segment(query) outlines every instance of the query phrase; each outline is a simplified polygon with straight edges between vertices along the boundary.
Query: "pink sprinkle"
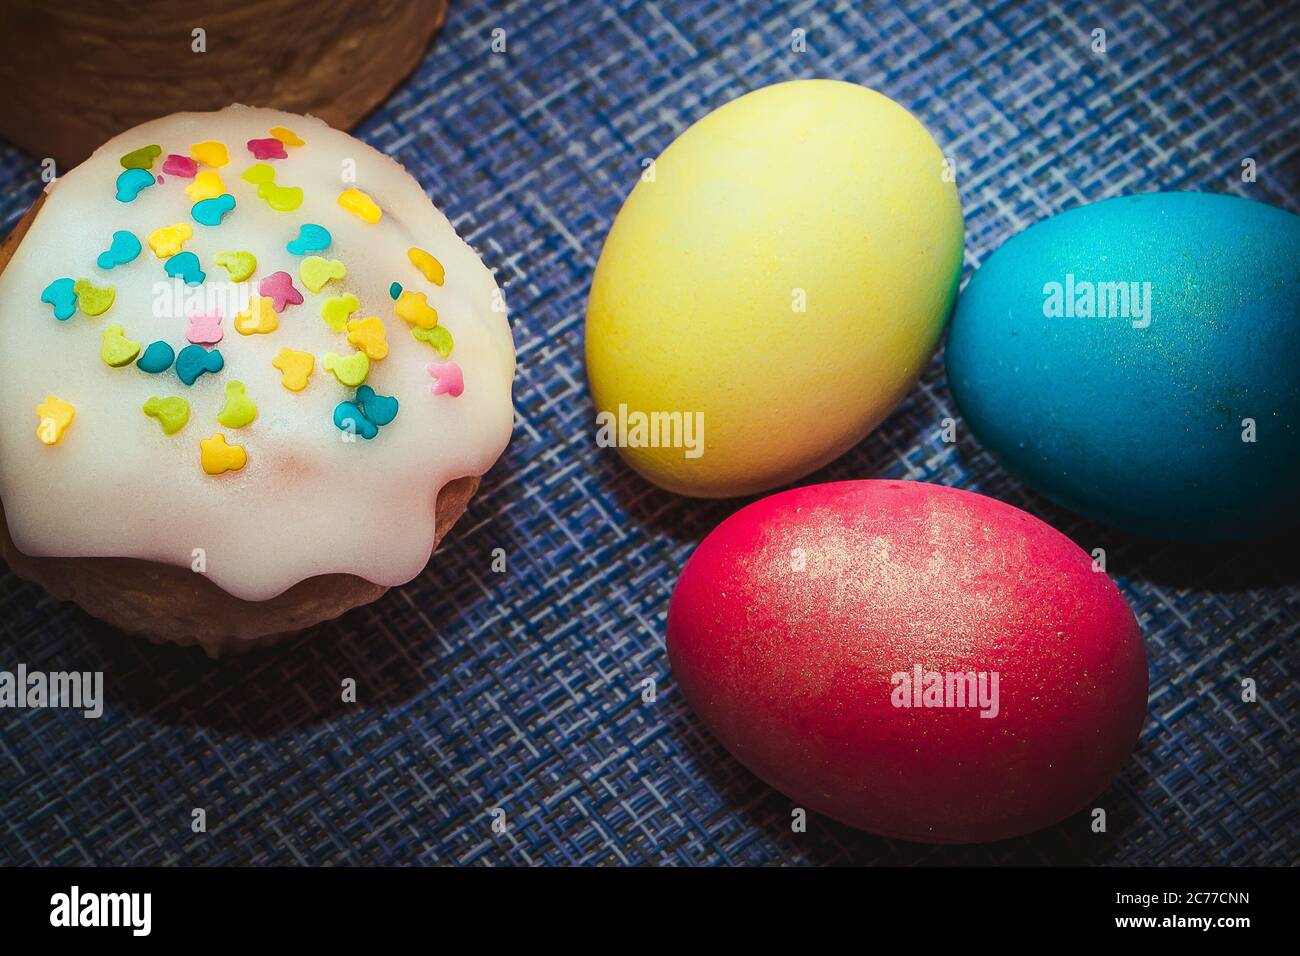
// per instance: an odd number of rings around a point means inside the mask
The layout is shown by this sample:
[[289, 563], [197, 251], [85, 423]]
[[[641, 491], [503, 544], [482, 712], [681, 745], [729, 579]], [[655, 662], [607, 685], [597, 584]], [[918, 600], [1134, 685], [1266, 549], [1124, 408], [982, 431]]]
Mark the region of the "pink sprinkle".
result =
[[187, 333], [187, 340], [193, 344], [208, 345], [214, 345], [221, 341], [224, 333], [221, 327], [222, 315], [218, 313], [206, 314], [196, 313], [189, 316], [189, 323]]
[[274, 311], [278, 313], [283, 312], [287, 304], [294, 305], [301, 304], [304, 300], [302, 295], [293, 285], [290, 275], [282, 271], [270, 274], [262, 279], [259, 286], [259, 295], [272, 298]]
[[165, 180], [163, 175], [159, 175], [155, 178], [158, 184], [164, 184]]
[[265, 138], [263, 139], [252, 139], [247, 142], [247, 147], [256, 159], [260, 160], [275, 159], [287, 159], [287, 153], [284, 145], [280, 140], [273, 138]]
[[463, 373], [459, 366], [452, 361], [441, 363], [431, 363], [426, 366], [427, 371], [434, 380], [434, 384], [430, 388], [431, 395], [448, 394], [453, 398], [460, 396], [464, 390]]
[[189, 157], [176, 154], [169, 154], [164, 161], [162, 169], [165, 174], [186, 178], [194, 178], [197, 172], [197, 162]]

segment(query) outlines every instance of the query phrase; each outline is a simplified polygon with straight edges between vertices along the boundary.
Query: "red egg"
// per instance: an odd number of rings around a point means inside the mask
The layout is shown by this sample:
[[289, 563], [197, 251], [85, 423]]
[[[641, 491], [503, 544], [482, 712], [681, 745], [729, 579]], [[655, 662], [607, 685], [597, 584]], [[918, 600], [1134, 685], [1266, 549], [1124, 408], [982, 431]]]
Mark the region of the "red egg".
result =
[[1033, 516], [989, 497], [926, 483], [872, 480], [813, 485], [766, 497], [728, 518], [704, 540], [686, 564], [670, 602], [667, 644], [675, 680], [699, 717], [739, 761], [800, 805], [876, 834], [933, 843], [968, 843], [1008, 838], [1045, 827], [1095, 803], [1129, 758], [1144, 720], [1147, 690], [1147, 658], [1135, 618], [1116, 586], [1073, 541]]

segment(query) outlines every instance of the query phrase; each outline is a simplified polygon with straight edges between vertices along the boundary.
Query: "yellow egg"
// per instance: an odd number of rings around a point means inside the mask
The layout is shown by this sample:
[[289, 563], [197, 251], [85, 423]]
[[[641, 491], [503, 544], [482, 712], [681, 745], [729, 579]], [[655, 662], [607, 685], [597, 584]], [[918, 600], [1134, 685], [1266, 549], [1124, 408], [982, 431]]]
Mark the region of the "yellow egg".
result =
[[771, 85], [728, 103], [690, 127], [648, 166], [615, 220], [597, 265], [588, 306], [585, 347], [600, 444], [617, 445], [629, 464], [656, 484], [687, 495], [721, 497], [759, 492], [798, 478], [839, 456], [876, 427], [914, 383], [937, 345], [956, 292], [962, 258], [963, 222], [957, 190], [938, 144], [909, 112], [883, 95], [855, 84], [817, 79]]

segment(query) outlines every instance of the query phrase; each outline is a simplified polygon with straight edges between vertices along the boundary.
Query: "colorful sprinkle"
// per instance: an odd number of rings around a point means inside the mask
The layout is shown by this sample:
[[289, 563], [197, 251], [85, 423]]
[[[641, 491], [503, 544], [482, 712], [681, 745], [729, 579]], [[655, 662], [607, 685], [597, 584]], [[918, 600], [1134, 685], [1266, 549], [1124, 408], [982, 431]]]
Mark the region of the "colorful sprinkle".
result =
[[327, 260], [318, 256], [309, 256], [302, 261], [300, 268], [300, 278], [307, 289], [313, 293], [319, 293], [328, 282], [346, 277], [347, 271], [342, 262], [338, 260]]
[[312, 353], [283, 347], [273, 359], [272, 365], [282, 373], [281, 385], [287, 390], [299, 392], [305, 388], [314, 369], [315, 361]]
[[133, 168], [124, 170], [116, 179], [116, 192], [115, 197], [119, 202], [133, 202], [142, 190], [155, 184], [154, 176], [146, 169]]
[[40, 421], [37, 430], [37, 437], [44, 445], [51, 446], [59, 443], [75, 415], [75, 406], [53, 395], [47, 395], [45, 401], [36, 406], [36, 413]]
[[214, 345], [220, 342], [225, 334], [220, 326], [224, 316], [218, 313], [205, 314], [201, 313], [190, 314], [188, 319], [187, 340], [191, 343], [201, 345]]
[[285, 159], [288, 155], [283, 142], [277, 138], [250, 139], [246, 145], [251, 154], [258, 160], [279, 159]]
[[115, 289], [111, 286], [97, 287], [89, 279], [80, 279], [73, 285], [73, 290], [77, 298], [77, 304], [83, 313], [89, 316], [98, 316], [109, 310], [115, 301]]
[[399, 403], [395, 397], [377, 395], [370, 386], [362, 385], [357, 390], [355, 400], [342, 402], [336, 406], [333, 415], [334, 424], [342, 431], [360, 434], [364, 439], [369, 440], [377, 436], [380, 427], [388, 425], [395, 419], [399, 409]]
[[438, 321], [438, 315], [435, 309], [428, 305], [425, 293], [421, 292], [413, 292], [408, 290], [401, 293], [396, 302], [396, 314], [410, 325], [425, 329], [430, 329], [436, 326]]
[[255, 403], [247, 396], [245, 384], [233, 380], [225, 384], [225, 402], [217, 417], [218, 422], [224, 426], [233, 429], [245, 427], [256, 418], [257, 410]]
[[219, 350], [214, 349], [210, 351], [199, 345], [192, 344], [182, 348], [176, 359], [175, 368], [177, 375], [185, 385], [192, 386], [203, 373], [219, 373], [224, 366], [224, 360]]
[[136, 359], [141, 350], [141, 343], [126, 338], [123, 327], [119, 324], [111, 324], [105, 328], [102, 337], [101, 358], [104, 363], [112, 367], [123, 367]]
[[61, 321], [65, 321], [75, 314], [77, 307], [77, 299], [74, 280], [70, 278], [60, 278], [51, 282], [43, 291], [40, 296], [41, 302], [52, 305], [55, 318]]
[[159, 421], [165, 434], [170, 435], [174, 434], [183, 428], [188, 422], [190, 415], [190, 406], [184, 398], [177, 396], [171, 396], [163, 398], [152, 396], [143, 404], [142, 409], [146, 415]]
[[270, 297], [261, 296], [250, 301], [248, 311], [237, 313], [234, 320], [234, 327], [241, 335], [266, 334], [275, 331], [278, 327], [278, 316], [273, 307], [273, 301]]
[[431, 329], [411, 328], [411, 335], [417, 341], [430, 345], [444, 358], [450, 354], [454, 344], [452, 336], [444, 326], [437, 326]]
[[229, 471], [241, 470], [247, 462], [247, 453], [243, 447], [236, 445], [228, 445], [224, 436], [217, 432], [210, 438], [201, 440], [201, 466], [208, 475], [219, 475]]
[[285, 127], [277, 126], [269, 130], [270, 135], [276, 138], [289, 147], [295, 147], [304, 145], [304, 141], [293, 131]]
[[191, 238], [193, 234], [192, 227], [186, 223], [177, 223], [170, 226], [160, 228], [149, 234], [147, 240], [156, 257], [161, 260], [170, 258], [180, 252], [183, 244]]
[[280, 186], [272, 182], [258, 185], [258, 196], [264, 200], [272, 209], [282, 212], [292, 212], [301, 206], [303, 198], [303, 192], [301, 188]]
[[430, 387], [430, 393], [434, 395], [447, 394], [454, 398], [460, 396], [464, 390], [463, 373], [459, 366], [453, 361], [438, 363], [431, 363], [426, 366], [426, 370], [433, 379], [433, 383]]
[[250, 277], [256, 269], [257, 261], [253, 254], [245, 251], [231, 251], [218, 253], [214, 260], [217, 265], [226, 269], [233, 281], [238, 282], [244, 281]]
[[259, 284], [259, 295], [270, 298], [275, 312], [283, 312], [288, 305], [299, 305], [304, 301], [302, 294], [294, 287], [291, 276], [286, 272], [280, 271], [264, 277]]
[[164, 161], [162, 169], [165, 174], [185, 178], [194, 178], [198, 172], [198, 166], [194, 159], [177, 154], [169, 154]]
[[229, 194], [223, 194], [217, 197], [201, 200], [193, 205], [191, 212], [192, 217], [200, 224], [211, 227], [220, 225], [224, 217], [235, 208], [235, 198]]
[[354, 388], [362, 384], [368, 375], [370, 363], [368, 358], [364, 352], [355, 352], [345, 358], [333, 352], [325, 353], [322, 364], [325, 370], [333, 373], [337, 380], [343, 385]]
[[308, 253], [322, 251], [329, 247], [332, 241], [331, 233], [324, 227], [313, 223], [307, 223], [300, 226], [298, 236], [287, 244], [286, 248], [288, 252], [294, 255], [304, 255]]
[[303, 195], [301, 188], [281, 186], [275, 183], [275, 169], [266, 163], [258, 163], [251, 166], [241, 174], [241, 179], [256, 185], [258, 194], [273, 210], [285, 212], [292, 211], [301, 206]]
[[382, 427], [391, 423], [398, 414], [399, 404], [395, 397], [378, 395], [369, 385], [362, 385], [357, 389], [356, 402], [364, 414], [373, 424]]
[[190, 154], [191, 158], [204, 165], [214, 168], [222, 167], [229, 162], [229, 156], [227, 146], [219, 141], [207, 141], [191, 145]]
[[177, 254], [166, 260], [164, 264], [164, 270], [169, 277], [182, 279], [186, 285], [200, 285], [206, 280], [206, 273], [201, 270], [198, 258], [194, 253], [186, 251]]
[[191, 200], [196, 202], [217, 197], [226, 193], [224, 182], [218, 173], [211, 171], [198, 172], [191, 184], [185, 187], [185, 191]]
[[402, 285], [395, 281], [390, 284], [389, 291], [390, 298], [394, 300], [398, 299], [402, 292]]
[[339, 333], [346, 331], [346, 324], [350, 315], [359, 308], [359, 301], [356, 296], [350, 293], [329, 297], [322, 302], [321, 317], [330, 328]]
[[97, 264], [101, 269], [110, 270], [119, 265], [129, 263], [139, 256], [142, 248], [140, 241], [133, 233], [123, 230], [117, 230], [113, 234], [109, 249], [99, 254], [97, 258]]
[[135, 169], [150, 170], [155, 160], [161, 155], [162, 151], [160, 145], [146, 145], [121, 156], [120, 163], [124, 169]]
[[276, 174], [274, 167], [264, 163], [257, 163], [247, 168], [240, 176], [241, 179], [255, 185], [262, 185], [274, 182]]
[[339, 205], [356, 215], [364, 221], [373, 224], [379, 222], [382, 216], [382, 210], [366, 193], [354, 187], [349, 187], [338, 198]]
[[175, 357], [174, 350], [166, 341], [159, 340], [153, 342], [146, 348], [136, 364], [138, 368], [147, 373], [154, 374], [162, 373], [171, 367]]
[[369, 441], [378, 435], [378, 427], [366, 418], [359, 407], [352, 401], [343, 401], [336, 406], [333, 413], [333, 422], [342, 432], [357, 434]]
[[417, 247], [412, 247], [408, 249], [408, 257], [411, 262], [425, 277], [429, 281], [438, 286], [443, 286], [445, 275], [444, 267], [438, 259], [431, 254]]
[[350, 320], [346, 325], [348, 342], [366, 354], [371, 361], [383, 360], [387, 355], [389, 350], [382, 320], [376, 317]]

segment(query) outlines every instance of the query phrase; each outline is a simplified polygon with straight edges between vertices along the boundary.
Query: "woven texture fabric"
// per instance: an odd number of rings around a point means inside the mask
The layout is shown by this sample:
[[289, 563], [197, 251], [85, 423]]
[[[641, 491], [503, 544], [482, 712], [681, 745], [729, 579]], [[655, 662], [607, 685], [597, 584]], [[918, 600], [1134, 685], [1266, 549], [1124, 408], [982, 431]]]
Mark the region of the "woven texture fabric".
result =
[[[665, 611], [677, 573], [697, 542], [743, 502], [688, 501], [649, 486], [596, 444], [581, 338], [587, 288], [605, 233], [643, 166], [694, 120], [746, 91], [791, 77], [844, 77], [878, 89], [912, 109], [958, 164], [968, 273], [1007, 238], [1055, 211], [1129, 192], [1177, 188], [1237, 193], [1300, 213], [1300, 14], [1288, 3], [1033, 4], [975, 7], [938, 0], [902, 5], [520, 0], [494, 6], [455, 0], [446, 27], [415, 74], [357, 133], [404, 164], [495, 270], [507, 293], [519, 356], [514, 441], [423, 575], [377, 602], [262, 654], [213, 664], [198, 652], [157, 647], [120, 635], [5, 571], [0, 576], [0, 669], [104, 670], [107, 711], [97, 722], [64, 710], [0, 712], [0, 864], [808, 864], [885, 863], [1294, 864], [1300, 855], [1296, 634], [1300, 626], [1300, 557], [1278, 544], [1204, 550], [1142, 542], [1060, 511], [1007, 475], [972, 437], [944, 445], [938, 423], [956, 413], [939, 360], [878, 432], [809, 481], [881, 476], [932, 481], [994, 495], [1046, 519], [1087, 548], [1106, 547], [1109, 569], [1138, 617], [1150, 656], [1150, 715], [1133, 758], [1098, 805], [1108, 808], [1109, 832], [1093, 834], [1084, 813], [1033, 836], [986, 846], [933, 847], [882, 840], [813, 815], [806, 833], [791, 833], [791, 803], [732, 760], [693, 716], [674, 686], [664, 648]], [[31, 157], [0, 146], [0, 224], [9, 227], [38, 195], [40, 166]], [[340, 703], [340, 681], [357, 680], [360, 703]], [[1107, 55], [1090, 51], [1092, 29], [1107, 30]], [[1257, 681], [1259, 702], [1241, 703], [1244, 677]], [[208, 833], [191, 832], [192, 809], [206, 810]], [[1259, 181], [1242, 183], [1241, 162], [1254, 158]], [[794, 29], [806, 31], [806, 52], [791, 50]], [[655, 702], [641, 700], [646, 679], [657, 682]], [[504, 30], [505, 52], [492, 52], [493, 30]], [[498, 547], [507, 571], [492, 571]]]

